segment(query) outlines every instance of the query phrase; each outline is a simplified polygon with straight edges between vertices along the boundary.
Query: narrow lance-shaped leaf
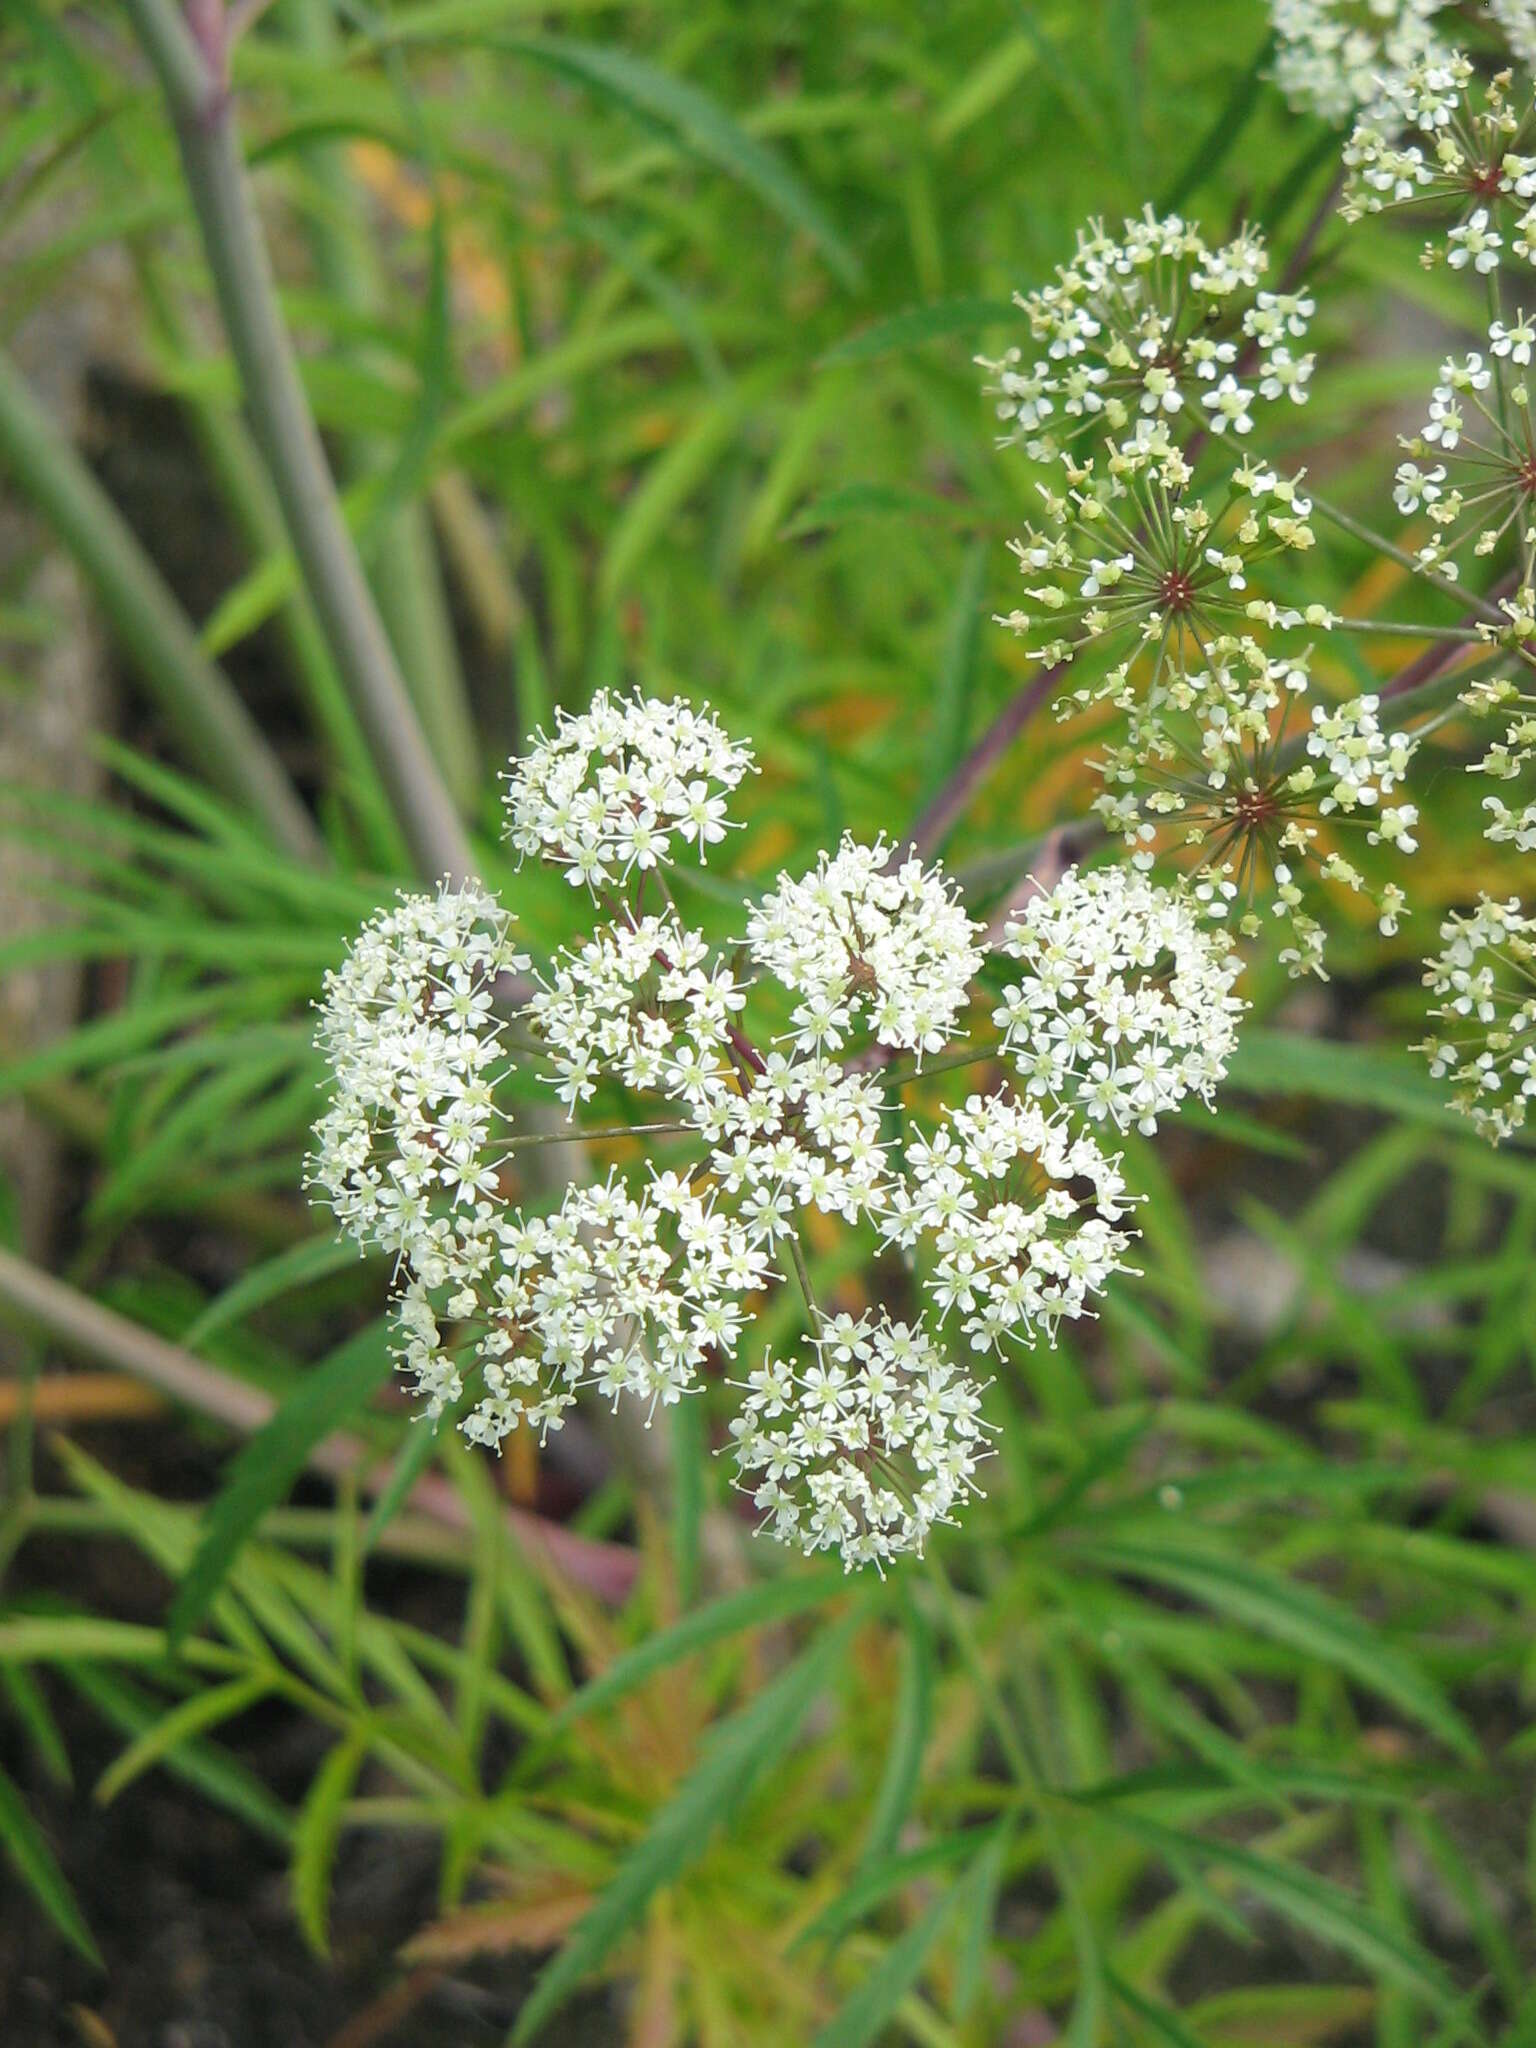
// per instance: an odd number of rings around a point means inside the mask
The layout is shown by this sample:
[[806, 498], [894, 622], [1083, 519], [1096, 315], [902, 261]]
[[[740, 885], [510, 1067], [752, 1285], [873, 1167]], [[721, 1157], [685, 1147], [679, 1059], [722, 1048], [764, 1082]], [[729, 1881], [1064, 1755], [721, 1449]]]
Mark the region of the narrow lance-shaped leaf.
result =
[[862, 265], [820, 203], [779, 154], [744, 129], [706, 92], [625, 51], [569, 37], [496, 37], [499, 46], [570, 75], [598, 89], [750, 189], [790, 225], [806, 233], [847, 288], [858, 289], [862, 281]]
[[995, 1877], [997, 1844], [1003, 1833], [999, 1829], [959, 1884], [944, 1889], [915, 1924], [888, 1949], [879, 1963], [863, 1978], [827, 2025], [816, 2036], [812, 2048], [871, 2048], [893, 2016], [897, 2007], [913, 1988], [938, 1937], [950, 1916], [958, 1910], [966, 1922], [981, 1910], [983, 1898]]
[[239, 1551], [266, 1512], [284, 1499], [315, 1446], [357, 1409], [388, 1374], [391, 1363], [385, 1324], [381, 1321], [370, 1326], [311, 1370], [258, 1434], [234, 1458], [226, 1484], [205, 1515], [199, 1547], [173, 1601], [167, 1623], [171, 1644], [180, 1643], [205, 1615]]
[[932, 1723], [932, 1702], [935, 1659], [931, 1625], [915, 1603], [908, 1603], [904, 1612], [904, 1651], [900, 1684], [885, 1767], [870, 1818], [860, 1858], [861, 1870], [887, 1857], [895, 1847], [913, 1800]]
[[539, 1979], [511, 2037], [516, 2048], [532, 2039], [577, 1986], [599, 1968], [660, 1888], [672, 1882], [701, 1855], [714, 1834], [740, 1808], [752, 1786], [790, 1746], [808, 1709], [827, 1683], [848, 1642], [857, 1617], [849, 1617], [822, 1634], [802, 1655], [732, 1717], [714, 1730], [695, 1769], [653, 1819], [646, 1834]]
[[75, 1949], [98, 1968], [103, 1967], [102, 1958], [69, 1885], [19, 1790], [7, 1776], [0, 1772], [0, 1839], [7, 1857], [52, 1922]]
[[321, 1957], [329, 1954], [328, 1903], [331, 1876], [343, 1811], [368, 1745], [369, 1729], [360, 1726], [330, 1750], [314, 1779], [295, 1826], [292, 1878], [295, 1909], [301, 1926], [312, 1947]]
[[1392, 1647], [1357, 1616], [1313, 1589], [1282, 1580], [1242, 1561], [1194, 1549], [1086, 1541], [1073, 1544], [1073, 1554], [1112, 1572], [1149, 1579], [1194, 1597], [1244, 1625], [1338, 1669], [1439, 1736], [1450, 1747], [1472, 1761], [1480, 1754], [1475, 1736], [1465, 1720], [1418, 1665]]
[[630, 1694], [654, 1675], [706, 1647], [745, 1630], [788, 1619], [824, 1603], [847, 1590], [846, 1575], [829, 1571], [793, 1574], [720, 1597], [684, 1615], [672, 1626], [649, 1635], [615, 1660], [564, 1704], [551, 1725], [551, 1734], [559, 1734], [576, 1721]]

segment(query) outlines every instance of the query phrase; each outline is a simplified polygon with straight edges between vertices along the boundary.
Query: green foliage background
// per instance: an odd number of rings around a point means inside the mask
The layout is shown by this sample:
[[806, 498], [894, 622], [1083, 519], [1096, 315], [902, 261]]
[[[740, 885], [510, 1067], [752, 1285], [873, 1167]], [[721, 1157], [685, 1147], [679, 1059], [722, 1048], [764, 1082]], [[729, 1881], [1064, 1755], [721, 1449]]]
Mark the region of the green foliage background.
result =
[[[0, 1621], [0, 1705], [11, 1731], [0, 1830], [33, 1903], [85, 1957], [96, 1941], [25, 1789], [69, 1768], [59, 1702], [83, 1699], [125, 1743], [96, 1796], [129, 1800], [146, 1771], [172, 1771], [290, 1862], [296, 1918], [323, 1957], [336, 1859], [358, 1830], [431, 1830], [442, 1848], [438, 1915], [405, 1956], [518, 1984], [549, 1954], [511, 2038], [530, 2041], [579, 1985], [617, 1984], [594, 2040], [988, 2048], [996, 2042], [1515, 2044], [1536, 2039], [1530, 1814], [1535, 1178], [1525, 1151], [1491, 1154], [1451, 1120], [1405, 1046], [1418, 1030], [1415, 968], [1439, 906], [1502, 883], [1454, 774], [1435, 779], [1404, 935], [1341, 934], [1335, 987], [1300, 1001], [1262, 958], [1249, 978], [1256, 1014], [1222, 1111], [1129, 1150], [1148, 1202], [1142, 1278], [1113, 1289], [1102, 1321], [998, 1378], [988, 1500], [941, 1546], [944, 1571], [850, 1583], [758, 1545], [723, 1578], [707, 1537], [727, 1494], [694, 1406], [672, 1428], [665, 1476], [615, 1469], [573, 1525], [638, 1553], [634, 1590], [612, 1610], [507, 1529], [494, 1471], [380, 1402], [382, 1270], [341, 1254], [296, 1197], [318, 1076], [305, 1010], [348, 933], [409, 871], [243, 435], [166, 116], [117, 8], [13, 0], [0, 29], [4, 335], [77, 290], [93, 250], [127, 251], [144, 372], [178, 405], [244, 539], [245, 569], [198, 626], [206, 652], [236, 669], [261, 628], [283, 636], [269, 727], [315, 803], [332, 862], [321, 874], [279, 855], [160, 723], [106, 753], [110, 802], [12, 793], [6, 828], [51, 858], [64, 927], [0, 942], [8, 972], [60, 953], [114, 969], [116, 994], [67, 1037], [4, 1060], [0, 1080], [88, 1161], [60, 1267], [70, 1282], [279, 1408], [202, 1506], [135, 1491], [81, 1445], [12, 1426], [0, 1556], [29, 1567]], [[751, 880], [836, 838], [906, 828], [1029, 672], [1020, 648], [987, 621], [1010, 600], [1006, 538], [1029, 512], [1029, 465], [995, 450], [971, 355], [1010, 338], [1009, 295], [1061, 260], [1081, 219], [1179, 203], [1219, 229], [1245, 213], [1286, 246], [1327, 192], [1338, 138], [1286, 111], [1265, 79], [1263, 11], [1184, 0], [558, 7], [458, 0], [371, 7], [279, 0], [237, 53], [238, 110], [313, 408], [347, 481], [346, 506], [440, 758], [481, 829], [484, 866], [542, 947], [572, 929], [568, 891], [506, 870], [495, 845], [495, 768], [521, 732], [605, 683], [709, 697], [762, 761], [737, 870], [717, 868], [699, 914], [729, 932]], [[1322, 373], [1288, 446], [1350, 504], [1384, 499], [1398, 406], [1422, 395], [1465, 299], [1417, 267], [1414, 237], [1322, 232]], [[1082, 807], [1084, 731], [1037, 721], [969, 808], [947, 852], [980, 901], [999, 891], [1036, 835]], [[338, 1420], [453, 1489], [458, 1530], [343, 1482], [329, 1507], [285, 1505], [304, 1458]], [[81, 1605], [67, 1570], [69, 1535], [132, 1542], [165, 1576], [164, 1627]], [[279, 1800], [244, 1755], [247, 1716], [277, 1708], [324, 1733], [306, 1795]], [[378, 1590], [382, 1553], [441, 1576], [443, 1629], [407, 1622]], [[176, 1254], [193, 1220], [238, 1248], [242, 1277], [212, 1293]], [[41, 622], [1, 593], [11, 687], [23, 688]], [[1341, 688], [1397, 664], [1402, 644], [1324, 649]], [[1340, 594], [1380, 570], [1333, 538], [1319, 579]], [[829, 1251], [817, 1282], [857, 1301], [861, 1273]], [[1270, 1315], [1244, 1312], [1278, 1272]]]

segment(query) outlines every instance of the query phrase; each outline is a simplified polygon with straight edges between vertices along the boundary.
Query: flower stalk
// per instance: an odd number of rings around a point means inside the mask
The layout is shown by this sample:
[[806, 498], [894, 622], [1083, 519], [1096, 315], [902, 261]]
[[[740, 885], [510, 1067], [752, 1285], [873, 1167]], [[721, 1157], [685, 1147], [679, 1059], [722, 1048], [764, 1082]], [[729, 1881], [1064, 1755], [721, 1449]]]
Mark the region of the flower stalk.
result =
[[196, 13], [183, 19], [171, 0], [128, 0], [128, 12], [158, 77], [176, 125], [187, 185], [197, 216], [225, 329], [240, 373], [257, 443], [267, 466], [301, 573], [420, 873], [464, 881], [475, 869], [467, 836], [422, 729], [346, 523], [320, 438], [303, 391], [237, 141], [228, 76], [229, 25], [221, 0], [200, 0]]

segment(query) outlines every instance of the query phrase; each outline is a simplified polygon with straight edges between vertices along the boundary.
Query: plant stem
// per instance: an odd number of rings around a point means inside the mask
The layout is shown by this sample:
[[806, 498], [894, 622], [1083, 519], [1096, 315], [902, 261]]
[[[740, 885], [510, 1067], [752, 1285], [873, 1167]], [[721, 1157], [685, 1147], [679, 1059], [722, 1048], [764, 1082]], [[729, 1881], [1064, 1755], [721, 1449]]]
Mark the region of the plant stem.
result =
[[475, 873], [473, 852], [426, 741], [364, 574], [299, 377], [234, 130], [226, 73], [225, 16], [219, 0], [199, 7], [200, 46], [171, 0], [127, 0], [128, 11], [169, 103], [226, 333], [237, 363], [255, 431], [307, 589], [420, 871], [461, 881]]
[[[297, 587], [281, 610], [279, 622], [310, 713], [375, 858], [396, 867], [409, 858], [367, 741], [341, 683], [306, 591]], [[254, 560], [283, 552], [288, 541], [267, 473], [239, 414], [193, 390], [184, 394], [182, 405], [198, 447]], [[180, 359], [191, 359], [197, 351], [158, 261], [147, 249], [133, 252], [139, 286], [160, 341]]]
[[[459, 806], [472, 804], [481, 779], [482, 757], [449, 615], [431, 522], [421, 502], [406, 501], [387, 517], [372, 550], [372, 586], [418, 713], [448, 787]], [[318, 143], [304, 150], [304, 160], [323, 200], [311, 213], [309, 233], [320, 277], [343, 305], [366, 313], [375, 311], [383, 295], [378, 267], [360, 219], [357, 189], [338, 143]], [[331, 0], [287, 0], [281, 18], [296, 45], [324, 64], [339, 61]], [[387, 468], [388, 449], [376, 436], [353, 435], [345, 451], [352, 471], [365, 476]], [[367, 365], [369, 352], [360, 349], [357, 359]]]
[[1477, 643], [1483, 639], [1474, 627], [1425, 625], [1416, 623], [1339, 617], [1334, 621], [1334, 629], [1372, 636], [1389, 636], [1434, 641], [1452, 641], [1462, 643]]
[[804, 1253], [797, 1230], [792, 1227], [783, 1239], [792, 1270], [797, 1280], [806, 1308], [810, 1326], [813, 1333], [820, 1328], [823, 1318], [815, 1298]]
[[928, 857], [940, 851], [982, 785], [998, 767], [1011, 745], [1046, 701], [1065, 671], [1062, 664], [1040, 669], [1019, 688], [917, 818], [906, 839], [916, 851]]
[[1000, 1056], [999, 1046], [992, 1045], [925, 1061], [921, 1066], [887, 1070], [885, 1078], [891, 1086], [900, 1088], [931, 1077], [989, 1061], [996, 1061]]
[[503, 1153], [514, 1153], [524, 1149], [555, 1144], [581, 1144], [634, 1137], [640, 1135], [661, 1133], [676, 1134], [698, 1131], [695, 1125], [681, 1121], [665, 1121], [591, 1129], [571, 1128], [536, 1132], [524, 1137], [511, 1139], [501, 1149]]
[[256, 813], [277, 845], [305, 860], [317, 863], [326, 857], [323, 842], [283, 767], [223, 672], [206, 656], [189, 621], [137, 539], [80, 457], [34, 398], [17, 370], [0, 354], [0, 456], [86, 575], [124, 650], [193, 761], [219, 789]]
[[1340, 529], [1404, 568], [1440, 592], [1468, 606], [1473, 614], [1501, 625], [1506, 623], [1496, 607], [1464, 590], [1456, 583], [1427, 568], [1412, 555], [1361, 521], [1325, 500], [1314, 491], [1308, 493], [1313, 509]]

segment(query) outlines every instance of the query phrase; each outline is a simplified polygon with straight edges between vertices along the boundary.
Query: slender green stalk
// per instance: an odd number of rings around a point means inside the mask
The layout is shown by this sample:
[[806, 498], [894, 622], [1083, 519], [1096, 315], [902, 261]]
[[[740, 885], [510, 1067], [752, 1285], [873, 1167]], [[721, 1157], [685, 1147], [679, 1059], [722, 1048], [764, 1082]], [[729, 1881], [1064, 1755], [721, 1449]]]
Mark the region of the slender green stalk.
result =
[[1340, 617], [1334, 621], [1336, 629], [1371, 636], [1387, 636], [1430, 641], [1438, 640], [1477, 643], [1484, 637], [1471, 627], [1425, 625], [1421, 623]]
[[7, 360], [0, 355], [0, 457], [86, 575], [125, 652], [193, 762], [224, 793], [252, 809], [279, 846], [308, 862], [324, 859], [324, 844], [284, 769], [224, 673], [208, 658], [175, 598], [101, 486]]
[[176, 124], [186, 180], [197, 213], [224, 325], [237, 363], [255, 432], [309, 594], [418, 866], [425, 875], [463, 879], [474, 872], [475, 860], [456, 810], [429, 748], [347, 526], [277, 303], [276, 289], [235, 135], [226, 72], [226, 22], [218, 0], [198, 8], [202, 47], [170, 0], [127, 0], [129, 15], [160, 80]]
[[[451, 624], [431, 521], [423, 504], [411, 502], [399, 506], [386, 520], [372, 550], [372, 586], [421, 721], [450, 790], [461, 807], [472, 803], [481, 779], [481, 751]], [[369, 312], [378, 306], [382, 294], [377, 265], [358, 216], [357, 193], [338, 145], [323, 142], [306, 149], [303, 159], [323, 201], [311, 215], [310, 237], [321, 279], [345, 306]], [[337, 47], [330, 0], [290, 0], [281, 17], [296, 44], [319, 61], [336, 61]], [[374, 436], [359, 435], [350, 438], [346, 452], [350, 467], [364, 475], [384, 468], [388, 451]]]
[[[409, 859], [366, 739], [341, 682], [306, 591], [295, 589], [277, 619], [317, 732], [341, 775], [378, 856], [394, 864]], [[197, 446], [252, 556], [259, 560], [285, 549], [288, 540], [267, 474], [239, 415], [194, 390], [183, 395], [183, 409]], [[147, 250], [136, 251], [136, 271], [151, 319], [163, 343], [183, 359], [194, 355], [192, 340], [157, 259]]]
[[1415, 575], [1422, 581], [1471, 610], [1475, 614], [1503, 627], [1508, 622], [1494, 605], [1424, 565], [1414, 556], [1371, 527], [1311, 491], [1309, 495], [1314, 510], [1337, 527]]
[[670, 1134], [697, 1133], [697, 1126], [683, 1121], [664, 1121], [588, 1129], [574, 1127], [535, 1132], [527, 1136], [507, 1141], [501, 1148], [503, 1153], [515, 1153], [521, 1150], [556, 1144], [580, 1144], [630, 1138], [645, 1134], [664, 1133]]
[[[281, 609], [279, 624], [319, 735], [346, 781], [347, 793], [367, 830], [370, 854], [385, 866], [402, 867], [409, 860], [364, 738], [303, 590], [295, 590]], [[195, 377], [177, 394], [187, 425], [251, 553], [258, 559], [286, 548], [286, 537], [268, 479], [241, 419], [226, 405], [199, 389]], [[138, 171], [88, 67], [62, 37], [48, 43], [67, 96], [107, 185], [122, 188]], [[177, 363], [196, 360], [202, 347], [190, 331], [157, 236], [152, 232], [128, 235], [126, 246], [156, 340]]]

